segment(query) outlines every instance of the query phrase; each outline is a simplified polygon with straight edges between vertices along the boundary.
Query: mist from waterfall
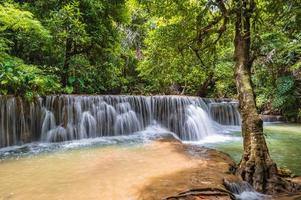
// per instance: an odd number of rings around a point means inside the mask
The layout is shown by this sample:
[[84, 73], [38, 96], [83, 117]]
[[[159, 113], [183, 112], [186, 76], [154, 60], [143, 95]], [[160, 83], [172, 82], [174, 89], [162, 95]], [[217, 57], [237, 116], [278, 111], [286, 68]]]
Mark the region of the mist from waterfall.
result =
[[59, 96], [48, 96], [38, 99], [34, 102], [28, 103], [19, 98], [10, 96], [0, 96], [0, 147], [23, 144], [34, 141], [51, 142], [58, 142], [70, 140], [111, 136], [125, 136], [140, 132], [155, 124], [173, 133], [182, 140], [187, 141], [199, 141], [209, 136], [214, 136], [221, 133], [225, 129], [225, 125], [230, 126], [239, 126], [240, 124], [237, 102], [227, 99], [221, 100], [209, 99], [205, 99], [197, 97], [177, 96], [111, 96], [107, 95], [101, 96], [87, 96], [61, 95]]

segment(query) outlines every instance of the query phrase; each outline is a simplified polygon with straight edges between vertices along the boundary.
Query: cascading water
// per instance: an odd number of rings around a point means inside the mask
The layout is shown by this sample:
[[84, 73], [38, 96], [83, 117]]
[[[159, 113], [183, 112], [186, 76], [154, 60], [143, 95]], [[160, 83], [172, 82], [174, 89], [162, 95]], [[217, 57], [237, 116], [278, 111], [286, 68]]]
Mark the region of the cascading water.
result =
[[174, 133], [181, 139], [187, 141], [197, 141], [202, 139], [207, 136], [214, 135], [221, 125], [240, 125], [240, 119], [237, 107], [237, 103], [229, 100], [222, 100], [204, 99], [196, 97], [176, 96], [111, 96], [107, 95], [101, 96], [84, 96], [63, 95], [59, 96], [48, 96], [44, 98], [40, 98], [31, 103], [27, 103], [20, 98], [9, 96], [0, 96], [0, 147], [22, 144], [33, 141], [52, 142], [108, 136], [120, 136], [127, 135], [144, 130], [152, 124], [156, 124]]
[[208, 104], [209, 110], [209, 114], [213, 120], [223, 125], [240, 125], [241, 119], [240, 120], [240, 115], [238, 109], [238, 103], [233, 101], [222, 101], [220, 102], [214, 101], [210, 100], [212, 101]]
[[238, 200], [265, 200], [270, 199], [269, 196], [263, 194], [258, 192], [248, 183], [243, 181], [241, 182], [229, 182], [226, 180], [224, 180], [224, 186], [236, 196], [234, 197]]
[[44, 112], [42, 116], [43, 120], [41, 131], [41, 140], [43, 141], [47, 141], [48, 139], [48, 132], [56, 128], [56, 125], [55, 118], [52, 112], [49, 111], [45, 109], [44, 109], [43, 113]]
[[210, 135], [211, 134], [215, 134], [215, 133], [214, 129], [210, 126], [212, 126], [212, 123], [207, 113], [201, 108], [194, 105], [188, 105], [186, 109], [186, 118], [182, 132], [185, 133], [182, 139], [185, 140], [191, 140], [196, 141], [200, 140], [206, 136]]

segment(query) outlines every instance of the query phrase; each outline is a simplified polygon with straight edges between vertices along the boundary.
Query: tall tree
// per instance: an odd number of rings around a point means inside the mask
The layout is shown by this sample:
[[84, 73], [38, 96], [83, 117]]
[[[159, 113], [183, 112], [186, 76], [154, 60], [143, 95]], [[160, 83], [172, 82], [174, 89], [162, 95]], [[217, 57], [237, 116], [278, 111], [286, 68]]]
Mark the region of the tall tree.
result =
[[242, 128], [244, 153], [241, 162], [240, 162], [238, 171], [242, 178], [252, 184], [256, 190], [264, 192], [268, 189], [272, 189], [274, 186], [275, 176], [277, 173], [277, 169], [276, 165], [272, 160], [269, 153], [263, 133], [262, 121], [257, 112], [253, 88], [251, 82], [251, 70], [254, 59], [251, 53], [251, 20], [254, 15], [256, 5], [254, 0], [241, 0], [236, 2], [235, 3], [234, 11], [235, 13], [235, 33], [234, 46], [235, 48], [234, 55], [236, 78], [236, 83], [240, 107], [240, 111], [242, 118]]
[[[151, 2], [149, 0], [146, 4], [149, 8], [154, 10], [153, 13], [163, 21], [173, 20], [173, 22], [177, 22], [176, 13], [188, 10], [187, 7], [192, 8], [188, 14], [196, 24], [193, 28], [186, 26], [196, 37], [185, 45], [192, 47], [197, 52], [204, 52], [204, 49], [220, 47], [219, 50], [223, 48], [227, 40], [223, 35], [233, 35], [234, 39], [233, 46], [234, 53], [235, 79], [242, 120], [242, 131], [244, 152], [240, 163], [237, 172], [242, 178], [250, 183], [257, 190], [261, 192], [276, 192], [282, 190], [292, 190], [291, 184], [280, 178], [277, 171], [277, 166], [270, 156], [263, 132], [263, 124], [257, 111], [253, 85], [251, 79], [253, 62], [260, 56], [261, 48], [251, 39], [260, 33], [256, 27], [261, 15], [265, 14], [266, 8], [270, 1], [261, 2], [254, 0], [214, 0], [206, 1], [202, 0], [196, 1], [180, 1], [175, 2], [167, 0], [161, 2], [155, 0]], [[167, 34], [173, 34], [172, 32]]]

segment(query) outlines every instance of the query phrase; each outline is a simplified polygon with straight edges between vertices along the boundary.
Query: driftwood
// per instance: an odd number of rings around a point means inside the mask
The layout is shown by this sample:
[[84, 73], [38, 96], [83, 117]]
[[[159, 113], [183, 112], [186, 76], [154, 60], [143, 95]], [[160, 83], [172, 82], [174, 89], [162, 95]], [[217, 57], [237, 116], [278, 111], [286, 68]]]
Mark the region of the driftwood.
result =
[[235, 200], [235, 196], [229, 191], [225, 189], [219, 188], [213, 188], [210, 187], [206, 188], [193, 189], [183, 192], [179, 193], [178, 195], [167, 197], [161, 200], [173, 200], [185, 198], [190, 196], [194, 196], [196, 197], [200, 195], [205, 196], [224, 196], [229, 197], [233, 200]]

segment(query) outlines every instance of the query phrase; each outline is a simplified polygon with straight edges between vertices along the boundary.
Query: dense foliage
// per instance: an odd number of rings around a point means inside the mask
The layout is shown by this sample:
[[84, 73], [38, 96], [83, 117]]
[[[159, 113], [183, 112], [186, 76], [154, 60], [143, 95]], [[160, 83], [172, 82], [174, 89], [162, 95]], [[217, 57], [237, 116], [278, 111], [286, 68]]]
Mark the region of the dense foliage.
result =
[[[181, 94], [214, 97], [236, 97], [233, 55], [233, 29], [223, 27], [223, 20], [216, 22], [221, 28], [212, 32], [209, 37], [203, 37], [199, 30], [214, 19], [218, 18], [219, 14], [212, 0], [184, 0], [180, 1], [162, 0], [143, 1], [133, 0], [74, 0], [70, 1], [44, 0], [0, 0], [0, 94], [14, 94], [32, 98], [36, 96], [54, 93], [83, 93], [96, 94], [113, 93], [142, 94]], [[257, 11], [254, 24], [252, 49], [256, 54], [252, 75], [258, 108], [265, 113], [285, 114], [289, 118], [296, 118], [301, 115], [300, 100], [301, 42], [300, 25], [301, 15], [300, 0], [276, 1], [257, 1]]]
[[[20, 10], [11, 4], [0, 5], [0, 23], [1, 25], [0, 34], [0, 87], [0, 94], [14, 94], [23, 95], [30, 98], [38, 94], [44, 94], [57, 91], [59, 89], [59, 85], [57, 82], [57, 77], [44, 71], [37, 66], [32, 64], [25, 64], [23, 60], [15, 56], [13, 52], [16, 51], [17, 46], [29, 44], [31, 42], [37, 40], [49, 40], [50, 34], [41, 24], [38, 20], [34, 19], [32, 13]], [[22, 44], [20, 44], [22, 40]]]

